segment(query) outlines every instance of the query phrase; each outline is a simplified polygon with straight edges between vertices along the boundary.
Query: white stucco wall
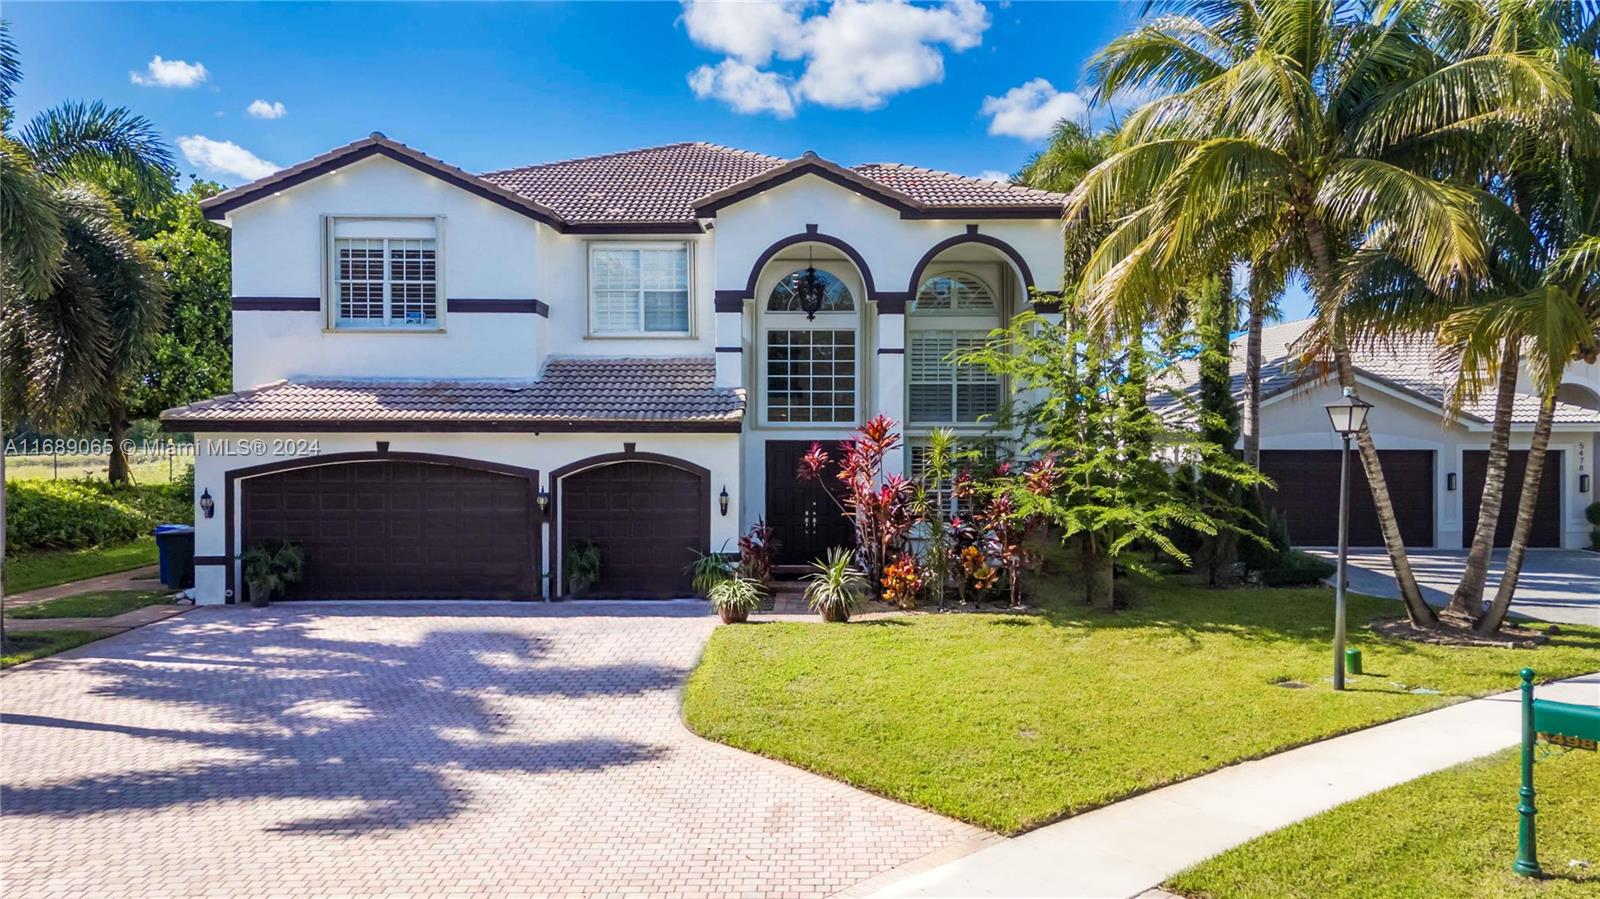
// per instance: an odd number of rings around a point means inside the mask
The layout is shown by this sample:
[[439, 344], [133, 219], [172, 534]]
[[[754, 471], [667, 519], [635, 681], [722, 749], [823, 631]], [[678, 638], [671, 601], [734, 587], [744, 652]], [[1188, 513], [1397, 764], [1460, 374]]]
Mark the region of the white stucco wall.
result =
[[[598, 455], [623, 452], [625, 443], [635, 443], [635, 451], [676, 457], [710, 470], [710, 549], [735, 548], [739, 534], [740, 470], [739, 434], [381, 434], [237, 434], [198, 435], [195, 465], [196, 497], [208, 489], [215, 502], [215, 517], [206, 519], [196, 503], [196, 556], [225, 556], [227, 539], [226, 476], [229, 471], [301, 457], [311, 464], [318, 455], [374, 451], [377, 441], [388, 441], [390, 451], [435, 454], [496, 462], [540, 471], [541, 488], [547, 488], [549, 473], [567, 464]], [[225, 599], [225, 568], [207, 564], [196, 569], [196, 595], [201, 604], [223, 603]], [[243, 551], [238, 529], [239, 492], [244, 479], [235, 479], [233, 502], [236, 554]], [[541, 531], [540, 553], [547, 591], [551, 562], [547, 555], [549, 525]], [[719, 493], [725, 488], [730, 496], [730, 510], [724, 517], [718, 509]], [[274, 441], [292, 441], [285, 454], [273, 453]], [[260, 442], [268, 449], [263, 453], [242, 453]], [[304, 440], [316, 449], [299, 445]]]
[[[1377, 448], [1434, 451], [1435, 546], [1452, 550], [1462, 546], [1463, 496], [1460, 484], [1465, 452], [1489, 449], [1489, 430], [1445, 421], [1438, 412], [1369, 383], [1361, 388], [1361, 398], [1375, 405], [1368, 418]], [[1338, 450], [1341, 441], [1331, 429], [1324, 406], [1341, 396], [1340, 389], [1332, 383], [1269, 401], [1262, 406], [1262, 448], [1268, 450], [1311, 449]], [[1587, 547], [1589, 528], [1584, 519], [1584, 508], [1594, 500], [1592, 483], [1590, 493], [1579, 492], [1580, 463], [1586, 472], [1594, 434], [1586, 429], [1558, 425], [1549, 443], [1549, 450], [1561, 452], [1561, 472], [1546, 469], [1543, 478], [1559, 478], [1561, 486], [1562, 547], [1571, 548]], [[1530, 446], [1530, 431], [1525, 427], [1513, 431], [1510, 448], [1525, 450]], [[1447, 475], [1457, 472], [1458, 490], [1447, 490]]]
[[[323, 294], [323, 215], [443, 216], [443, 286], [448, 297], [480, 299], [544, 299], [537, 296], [536, 234], [545, 228], [534, 221], [421, 172], [382, 157], [371, 157], [238, 209], [231, 214], [234, 297], [320, 298]], [[322, 376], [477, 378], [532, 378], [542, 361], [536, 345], [546, 320], [536, 314], [446, 313], [443, 333], [327, 331], [323, 312], [247, 311], [234, 313], [234, 387], [243, 389], [285, 377]]]

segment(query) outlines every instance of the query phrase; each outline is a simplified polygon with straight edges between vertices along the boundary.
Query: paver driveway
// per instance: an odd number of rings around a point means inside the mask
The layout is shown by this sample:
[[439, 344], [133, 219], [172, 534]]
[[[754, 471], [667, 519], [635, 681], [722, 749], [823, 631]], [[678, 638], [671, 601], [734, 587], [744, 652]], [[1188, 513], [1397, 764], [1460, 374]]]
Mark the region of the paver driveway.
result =
[[948, 852], [980, 836], [970, 827], [692, 736], [678, 718], [679, 689], [715, 622], [696, 603], [578, 603], [574, 604], [280, 605], [268, 610], [203, 609], [13, 671], [0, 679], [4, 716], [0, 732], [0, 855], [6, 896], [548, 895], [759, 896], [825, 895], [942, 849]]

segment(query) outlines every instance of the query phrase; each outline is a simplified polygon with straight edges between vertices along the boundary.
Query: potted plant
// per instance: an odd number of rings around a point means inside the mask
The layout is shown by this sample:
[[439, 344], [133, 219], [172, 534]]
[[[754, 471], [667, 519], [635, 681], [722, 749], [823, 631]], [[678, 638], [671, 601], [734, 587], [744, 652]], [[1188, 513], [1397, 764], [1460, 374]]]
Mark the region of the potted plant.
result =
[[724, 625], [746, 622], [751, 611], [758, 607], [763, 598], [762, 585], [752, 578], [735, 574], [721, 580], [712, 585], [706, 595], [710, 604], [718, 613]]
[[867, 584], [864, 574], [854, 567], [851, 555], [843, 549], [835, 548], [830, 551], [826, 560], [813, 562], [814, 572], [805, 577], [808, 582], [804, 595], [811, 609], [820, 613], [825, 622], [847, 622], [852, 612], [860, 609]]
[[592, 541], [581, 540], [575, 542], [569, 551], [567, 558], [566, 575], [568, 589], [572, 596], [583, 596], [599, 580], [601, 565], [600, 547]]
[[688, 566], [693, 590], [701, 596], [710, 597], [710, 591], [720, 582], [734, 576], [736, 572], [736, 563], [724, 553], [715, 553], [701, 554], [697, 553], [697, 559]]
[[305, 559], [303, 549], [293, 542], [284, 542], [274, 546], [265, 543], [256, 545], [245, 552], [242, 558], [243, 577], [248, 588], [252, 607], [266, 608], [274, 596], [284, 591], [289, 585], [302, 579]]

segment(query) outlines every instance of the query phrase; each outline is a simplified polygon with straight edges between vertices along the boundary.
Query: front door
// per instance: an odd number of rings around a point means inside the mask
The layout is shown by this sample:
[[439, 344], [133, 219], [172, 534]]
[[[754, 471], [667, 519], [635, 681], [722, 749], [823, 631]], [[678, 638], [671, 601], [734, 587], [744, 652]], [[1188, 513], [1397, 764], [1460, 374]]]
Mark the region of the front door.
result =
[[777, 545], [773, 560], [779, 565], [804, 565], [824, 558], [830, 548], [853, 546], [853, 529], [834, 498], [843, 490], [836, 477], [841, 446], [835, 443], [823, 443], [833, 461], [822, 478], [822, 483], [802, 481], [796, 476], [802, 459], [812, 445], [812, 441], [769, 441], [766, 445], [766, 519], [771, 526]]

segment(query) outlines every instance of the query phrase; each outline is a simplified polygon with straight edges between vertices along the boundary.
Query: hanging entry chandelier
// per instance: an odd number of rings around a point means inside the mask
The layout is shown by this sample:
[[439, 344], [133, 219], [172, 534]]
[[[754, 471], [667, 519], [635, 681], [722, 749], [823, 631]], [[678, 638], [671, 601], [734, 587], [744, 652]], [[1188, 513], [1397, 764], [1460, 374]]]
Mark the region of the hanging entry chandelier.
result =
[[812, 258], [808, 249], [808, 267], [802, 272], [797, 272], [791, 276], [791, 287], [798, 301], [801, 310], [805, 312], [808, 320], [814, 320], [817, 312], [821, 309], [826, 293], [826, 286], [814, 266]]

